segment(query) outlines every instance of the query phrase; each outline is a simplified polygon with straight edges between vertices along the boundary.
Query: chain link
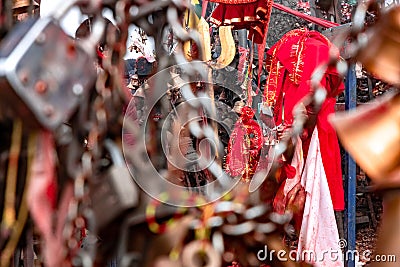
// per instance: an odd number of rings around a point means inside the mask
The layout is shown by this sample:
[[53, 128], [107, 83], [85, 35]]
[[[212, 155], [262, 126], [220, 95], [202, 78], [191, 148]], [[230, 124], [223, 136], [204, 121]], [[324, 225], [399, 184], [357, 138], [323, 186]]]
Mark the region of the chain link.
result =
[[[127, 1], [118, 1], [116, 4], [116, 16], [118, 19], [118, 27], [121, 31], [121, 34], [117, 34], [117, 29], [110, 27], [106, 28], [106, 42], [109, 56], [103, 58], [101, 69], [98, 65], [99, 71], [95, 86], [95, 96], [90, 105], [91, 109], [88, 110], [88, 121], [79, 121], [82, 132], [86, 131], [85, 127], [89, 126], [89, 130], [86, 137], [87, 146], [81, 157], [80, 162], [79, 170], [75, 176], [74, 183], [74, 192], [73, 199], [69, 207], [66, 227], [64, 228], [65, 248], [65, 255], [67, 262], [71, 261], [73, 265], [93, 266], [92, 265], [96, 256], [96, 251], [95, 246], [91, 245], [82, 247], [82, 238], [88, 233], [94, 235], [96, 234], [95, 228], [96, 224], [89, 196], [89, 186], [91, 179], [96, 179], [100, 165], [100, 161], [103, 154], [103, 144], [106, 137], [110, 134], [110, 130], [109, 126], [116, 122], [121, 123], [122, 113], [115, 114], [127, 101], [122, 93], [123, 57], [125, 53], [125, 47], [129, 22], [126, 21], [127, 15]], [[89, 1], [83, 8], [97, 14], [101, 14], [99, 1]]]
[[[109, 55], [102, 60], [102, 65], [96, 81], [95, 96], [91, 103], [87, 121], [79, 121], [82, 132], [87, 133], [87, 149], [81, 154], [78, 170], [74, 176], [74, 190], [73, 199], [69, 206], [67, 220], [63, 233], [65, 240], [65, 261], [73, 261], [78, 255], [81, 259], [80, 263], [85, 266], [91, 266], [96, 255], [94, 246], [88, 249], [80, 249], [79, 245], [83, 233], [87, 230], [95, 233], [95, 224], [88, 194], [90, 180], [95, 179], [103, 152], [103, 143], [109, 134], [113, 134], [110, 126], [116, 124], [122, 124], [122, 107], [127, 104], [129, 97], [126, 93], [123, 82], [124, 70], [124, 59], [129, 26], [135, 24], [140, 27], [149, 35], [154, 37], [159, 71], [175, 64], [185, 64], [185, 71], [182, 75], [182, 79], [187, 82], [201, 79], [208, 84], [212, 84], [210, 73], [204, 69], [204, 65], [199, 61], [187, 62], [182, 50], [176, 49], [175, 53], [170, 55], [163, 49], [163, 29], [172, 28], [174, 37], [179, 44], [190, 40], [201, 48], [199, 34], [195, 31], [187, 31], [179, 20], [183, 11], [189, 7], [188, 2], [171, 0], [161, 1], [137, 1], [119, 0], [106, 2], [107, 6], [112, 8], [117, 22], [117, 29], [109, 26], [106, 30], [106, 44]], [[215, 213], [204, 222], [203, 227], [216, 228], [225, 235], [244, 235], [253, 231], [266, 234], [275, 229], [269, 222], [255, 220], [265, 215], [268, 211], [257, 205], [238, 208], [240, 205], [231, 201], [215, 203], [214, 209]], [[302, 101], [305, 106], [313, 104], [316, 113], [326, 97], [325, 88], [321, 88], [320, 84], [326, 69], [330, 66], [336, 66], [342, 76], [346, 74], [348, 65], [338, 58], [332, 51], [329, 63], [319, 67], [313, 73], [311, 83], [313, 91]], [[288, 146], [289, 140], [301, 133], [307, 120], [303, 115], [303, 107], [298, 106], [294, 110], [295, 118], [291, 133], [287, 136], [277, 145], [276, 158], [283, 154]], [[348, 36], [355, 37], [359, 36], [363, 29], [361, 22], [371, 1], [364, 5], [360, 5], [360, 11], [356, 11], [356, 20], [351, 32], [344, 33], [339, 39], [339, 46], [343, 44]], [[187, 101], [191, 108], [190, 116], [202, 115], [204, 109], [210, 114], [211, 118], [215, 118], [215, 106], [209, 107], [208, 101]], [[77, 4], [87, 11], [100, 16], [102, 10], [101, 1], [92, 0]], [[219, 141], [217, 134], [210, 134], [209, 128], [188, 128], [194, 136], [206, 136], [218, 145]], [[167, 89], [167, 80], [162, 77], [150, 85], [149, 92]], [[242, 223], [222, 224], [221, 221], [227, 220], [224, 212], [236, 212]], [[181, 89], [183, 97], [190, 100], [199, 98], [191, 91], [190, 86], [186, 84]], [[223, 173], [220, 164], [213, 164], [207, 167], [216, 177]], [[5, 1], [5, 8], [1, 14], [11, 14], [11, 1]], [[353, 46], [353, 57], [363, 44], [355, 42]], [[10, 19], [7, 15], [5, 30], [11, 29], [12, 24]], [[153, 130], [151, 140], [155, 140], [158, 132]], [[208, 96], [212, 103], [213, 97], [212, 86]], [[283, 216], [279, 222], [285, 223], [290, 219]], [[211, 124], [213, 132], [217, 133], [216, 124]], [[138, 130], [136, 138], [144, 138]], [[156, 149], [152, 149], [157, 153], [162, 153]], [[88, 131], [84, 128], [90, 124]], [[217, 210], [224, 210], [220, 214]], [[269, 218], [271, 222], [275, 218]]]

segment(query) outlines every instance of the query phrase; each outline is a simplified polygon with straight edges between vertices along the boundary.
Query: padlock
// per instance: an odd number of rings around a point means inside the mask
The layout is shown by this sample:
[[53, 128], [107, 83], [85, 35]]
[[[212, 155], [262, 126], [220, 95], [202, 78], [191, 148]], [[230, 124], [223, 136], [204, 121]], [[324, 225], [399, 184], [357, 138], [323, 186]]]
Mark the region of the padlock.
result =
[[134, 182], [124, 160], [123, 156], [118, 146], [112, 141], [108, 139], [103, 143], [110, 156], [112, 161], [112, 164], [101, 177], [90, 182], [89, 193], [95, 218], [95, 227], [97, 230], [101, 230], [115, 219], [125, 212], [137, 206], [139, 201], [139, 192], [137, 186]]
[[101, 36], [100, 31], [104, 31], [104, 21], [96, 18], [96, 33], [83, 40], [75, 40], [68, 36], [60, 27], [58, 21], [66, 12], [76, 1], [69, 1], [52, 16], [40, 18], [32, 18], [19, 24], [5, 37], [0, 46], [0, 105], [12, 111], [11, 115], [22, 117], [32, 127], [40, 126], [50, 130], [53, 130], [69, 119], [74, 112], [82, 98], [86, 95], [96, 80], [95, 55], [95, 46]]

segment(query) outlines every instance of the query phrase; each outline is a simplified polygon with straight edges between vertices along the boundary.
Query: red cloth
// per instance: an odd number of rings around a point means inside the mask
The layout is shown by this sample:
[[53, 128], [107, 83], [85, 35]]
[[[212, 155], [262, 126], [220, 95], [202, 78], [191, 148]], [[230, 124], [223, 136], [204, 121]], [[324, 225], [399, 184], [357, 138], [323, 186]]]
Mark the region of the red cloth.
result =
[[[293, 122], [293, 109], [298, 102], [311, 91], [310, 82], [311, 76], [316, 67], [328, 61], [329, 57], [329, 50], [332, 45], [324, 36], [317, 32], [304, 29], [298, 29], [289, 32], [269, 50], [268, 54], [272, 57], [267, 85], [265, 92], [269, 104], [274, 106], [274, 116], [276, 125], [282, 124], [282, 117], [286, 125], [291, 125]], [[333, 204], [335, 210], [344, 210], [344, 194], [342, 182], [341, 159], [336, 133], [327, 120], [329, 114], [333, 113], [336, 101], [335, 97], [345, 89], [336, 69], [331, 67], [326, 70], [326, 72], [320, 84], [327, 89], [327, 98], [322, 105], [317, 117], [316, 125], [318, 128], [322, 159], [327, 178]], [[303, 142], [303, 150], [307, 153], [310, 135]], [[282, 116], [282, 103], [284, 103], [284, 111]], [[283, 93], [285, 93], [284, 102], [283, 101]]]
[[67, 221], [68, 209], [73, 197], [73, 185], [69, 183], [63, 186], [63, 193], [57, 206], [57, 192], [56, 159], [54, 154], [55, 148], [55, 143], [51, 133], [43, 131], [38, 134], [38, 141], [35, 154], [32, 160], [31, 173], [31, 180], [28, 187], [27, 200], [30, 214], [38, 230], [42, 236], [43, 244], [42, 253], [46, 266], [62, 266], [63, 256], [63, 244], [66, 242], [63, 233], [64, 226]]
[[267, 10], [272, 8], [272, 6], [268, 4], [268, 0], [258, 0], [253, 2], [249, 1], [245, 3], [239, 3], [243, 1], [225, 1], [228, 3], [220, 3], [214, 11], [210, 19], [210, 22], [218, 26], [225, 25], [232, 25], [234, 30], [241, 29], [248, 29], [249, 31], [248, 39], [254, 41], [254, 43], [262, 43], [265, 32], [265, 24], [269, 22], [270, 12]]
[[226, 161], [226, 167], [227, 173], [234, 177], [241, 175], [242, 181], [249, 182], [256, 170], [259, 162], [260, 152], [263, 142], [262, 130], [258, 123], [253, 120], [254, 112], [251, 108], [246, 106], [242, 108], [242, 112], [241, 116], [236, 123], [228, 144], [228, 151]]

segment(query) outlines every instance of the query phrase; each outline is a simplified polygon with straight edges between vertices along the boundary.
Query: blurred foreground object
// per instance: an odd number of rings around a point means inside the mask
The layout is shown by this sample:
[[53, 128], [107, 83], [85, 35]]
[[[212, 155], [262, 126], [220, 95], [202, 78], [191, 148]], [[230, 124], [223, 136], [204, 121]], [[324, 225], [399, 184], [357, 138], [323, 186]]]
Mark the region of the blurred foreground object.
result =
[[23, 118], [28, 117], [32, 118], [30, 126], [41, 126], [48, 129], [54, 129], [67, 120], [74, 111], [82, 97], [93, 84], [96, 78], [95, 67], [87, 67], [87, 62], [93, 62], [93, 55], [89, 48], [97, 37], [93, 38], [94, 34], [82, 42], [75, 42], [62, 31], [57, 22], [59, 18], [55, 17], [48, 17], [39, 19], [30, 19], [16, 26], [3, 41], [0, 47], [0, 67], [1, 103], [13, 110], [11, 114]]
[[396, 5], [391, 8], [384, 14], [381, 17], [377, 24], [368, 30], [365, 34], [358, 36], [364, 39], [360, 43], [362, 47], [355, 58], [360, 61], [368, 71], [379, 78], [389, 83], [396, 85], [400, 85], [400, 15], [400, 5]]
[[[350, 112], [339, 114], [330, 118], [331, 123], [336, 130], [339, 138], [345, 148], [358, 164], [370, 177], [376, 186], [375, 190], [380, 190], [383, 194], [383, 214], [376, 250], [371, 258], [372, 266], [398, 266], [396, 260], [400, 254], [398, 247], [400, 233], [397, 225], [400, 219], [400, 196], [398, 190], [400, 183], [400, 95], [398, 91], [393, 94], [380, 98], [376, 101]], [[355, 31], [359, 31], [357, 37], [359, 47], [355, 59], [362, 63], [366, 69], [384, 81], [398, 86], [400, 82], [399, 52], [400, 42], [398, 38], [400, 30], [400, 5], [391, 8], [379, 18], [377, 23], [362, 34], [365, 15], [367, 8], [360, 5], [356, 12], [362, 19], [357, 19], [358, 26]], [[381, 256], [388, 257], [386, 261], [380, 261]], [[372, 1], [367, 2], [366, 6], [376, 3]]]
[[[400, 195], [398, 189], [397, 190], [391, 191], [386, 192], [383, 198], [384, 211], [381, 226], [379, 232], [379, 237], [377, 243], [376, 249], [373, 256], [371, 257], [372, 259], [371, 267], [381, 266], [390, 267], [399, 266], [397, 261], [400, 257], [399, 242], [400, 232], [400, 228], [398, 227], [398, 223], [400, 220]], [[387, 261], [380, 261], [380, 257], [386, 257]]]
[[[385, 97], [355, 111], [337, 115], [331, 118], [331, 122], [336, 130], [343, 145], [360, 166], [373, 180], [379, 188], [385, 188], [398, 187], [399, 183], [398, 179], [394, 178], [400, 169], [400, 96], [398, 91], [393, 95]], [[355, 59], [361, 62], [365, 68], [373, 74], [385, 81], [396, 86], [400, 85], [400, 72], [399, 57], [400, 39], [398, 38], [400, 31], [400, 5], [395, 5], [382, 14], [376, 24], [372, 26], [364, 33], [358, 35], [359, 50], [357, 52]]]
[[394, 185], [399, 186], [400, 181], [388, 179], [389, 176], [400, 171], [400, 95], [398, 92], [396, 95], [388, 97], [380, 101], [375, 102], [367, 107], [358, 109], [356, 112], [337, 115], [330, 120], [336, 130], [343, 145], [345, 147], [360, 166], [373, 180], [378, 186], [391, 187]]

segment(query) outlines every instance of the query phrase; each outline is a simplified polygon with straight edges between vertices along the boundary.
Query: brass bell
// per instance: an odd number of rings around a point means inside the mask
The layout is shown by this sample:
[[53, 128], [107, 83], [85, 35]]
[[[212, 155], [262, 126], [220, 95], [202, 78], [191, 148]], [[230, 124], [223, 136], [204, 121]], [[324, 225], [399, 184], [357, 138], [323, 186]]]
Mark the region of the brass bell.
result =
[[337, 114], [330, 118], [330, 122], [336, 130], [339, 138], [345, 148], [360, 166], [370, 177], [378, 187], [392, 187], [393, 184], [400, 185], [400, 181], [394, 181], [389, 178], [400, 172], [400, 93], [388, 97], [383, 97], [381, 101], [376, 101], [361, 107], [355, 111], [342, 114]]
[[365, 46], [361, 48], [356, 57], [357, 60], [360, 61], [367, 70], [376, 77], [394, 85], [400, 85], [400, 5], [397, 5], [389, 9], [388, 9], [386, 13], [381, 16], [376, 25], [366, 31], [367, 37], [367, 42]]

